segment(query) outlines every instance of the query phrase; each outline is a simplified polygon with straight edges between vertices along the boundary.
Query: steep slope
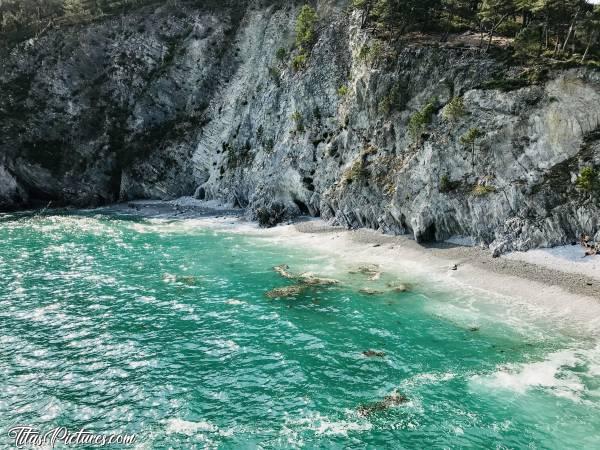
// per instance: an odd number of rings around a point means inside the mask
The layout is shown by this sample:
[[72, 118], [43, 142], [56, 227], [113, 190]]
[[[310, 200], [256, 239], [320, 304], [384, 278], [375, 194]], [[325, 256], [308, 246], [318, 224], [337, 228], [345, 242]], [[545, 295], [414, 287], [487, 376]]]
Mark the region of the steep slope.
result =
[[[583, 233], [600, 238], [600, 73], [585, 69], [523, 72], [521, 67], [508, 67], [467, 44], [442, 44], [415, 36], [392, 45], [378, 43], [344, 3], [320, 2], [318, 37], [304, 68], [295, 71], [289, 63], [298, 7], [267, 3], [212, 10], [147, 8], [130, 15], [65, 30], [56, 30], [11, 50], [1, 70], [0, 208], [23, 207], [39, 201], [81, 205], [91, 205], [136, 198], [170, 198], [186, 195], [223, 200], [247, 209], [250, 216], [267, 225], [300, 213], [319, 215], [350, 227], [370, 227], [393, 233], [412, 233], [420, 242], [468, 235], [500, 252], [566, 243]], [[448, 114], [452, 98], [460, 98], [459, 113]], [[283, 60], [275, 56], [281, 47], [289, 54]], [[423, 118], [416, 128], [414, 117], [420, 111]], [[580, 182], [587, 172], [592, 182]]]

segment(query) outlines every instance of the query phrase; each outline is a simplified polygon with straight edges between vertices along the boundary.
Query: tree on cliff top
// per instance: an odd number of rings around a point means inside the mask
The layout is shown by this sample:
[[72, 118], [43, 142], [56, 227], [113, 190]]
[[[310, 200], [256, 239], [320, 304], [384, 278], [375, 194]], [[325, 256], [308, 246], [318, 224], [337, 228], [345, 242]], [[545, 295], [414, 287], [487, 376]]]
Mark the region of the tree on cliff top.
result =
[[484, 0], [481, 5], [478, 14], [482, 24], [488, 32], [488, 41], [486, 51], [491, 47], [494, 35], [498, 29], [511, 15], [515, 13], [515, 4], [514, 0]]
[[441, 0], [353, 0], [353, 6], [363, 11], [363, 21], [371, 21], [379, 30], [401, 34], [410, 29], [419, 29], [425, 27], [434, 22], [434, 18], [435, 12], [441, 7]]
[[583, 63], [589, 58], [600, 58], [600, 23], [595, 19], [597, 7], [588, 0], [352, 0], [352, 6], [362, 12], [362, 26], [370, 24], [372, 29], [383, 39], [392, 39], [407, 32], [435, 30], [448, 32], [469, 30], [482, 32], [482, 46], [484, 46], [484, 36], [487, 36], [486, 50], [491, 47], [495, 36], [500, 35], [510, 39], [520, 38], [513, 42], [516, 49], [515, 55], [528, 59], [549, 56], [548, 50], [552, 50], [552, 57], [568, 58], [577, 55]]
[[301, 10], [296, 23], [296, 46], [303, 51], [308, 51], [314, 43], [316, 39], [316, 25], [318, 18], [315, 9], [308, 5], [304, 5]]
[[593, 10], [587, 13], [583, 19], [579, 30], [578, 30], [585, 40], [586, 46], [580, 62], [585, 62], [591, 48], [598, 43], [600, 36], [600, 5], [596, 5]]

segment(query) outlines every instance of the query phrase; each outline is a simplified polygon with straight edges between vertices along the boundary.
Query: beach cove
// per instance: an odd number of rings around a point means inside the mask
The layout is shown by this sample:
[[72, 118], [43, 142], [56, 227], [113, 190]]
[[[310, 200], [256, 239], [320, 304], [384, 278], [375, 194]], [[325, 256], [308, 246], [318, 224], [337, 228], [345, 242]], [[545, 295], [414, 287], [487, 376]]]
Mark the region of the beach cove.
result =
[[[97, 433], [119, 432], [138, 434], [138, 447], [267, 448], [400, 446], [410, 448], [441, 445], [522, 447], [533, 443], [549, 448], [597, 446], [600, 373], [600, 351], [594, 318], [598, 300], [590, 274], [580, 274], [582, 286], [542, 285], [547, 269], [526, 270], [532, 263], [509, 259], [506, 265], [520, 269], [508, 274], [489, 257], [475, 255], [481, 250], [453, 245], [423, 249], [410, 240], [364, 231], [350, 232], [312, 220], [263, 230], [226, 211], [204, 213], [184, 206], [142, 203], [82, 212], [2, 215], [0, 230], [5, 246], [0, 257], [0, 274], [6, 282], [0, 293], [3, 326], [1, 362], [8, 388], [0, 398], [3, 428], [17, 422], [44, 428], [85, 426]], [[270, 293], [299, 285], [303, 288], [278, 298]]]

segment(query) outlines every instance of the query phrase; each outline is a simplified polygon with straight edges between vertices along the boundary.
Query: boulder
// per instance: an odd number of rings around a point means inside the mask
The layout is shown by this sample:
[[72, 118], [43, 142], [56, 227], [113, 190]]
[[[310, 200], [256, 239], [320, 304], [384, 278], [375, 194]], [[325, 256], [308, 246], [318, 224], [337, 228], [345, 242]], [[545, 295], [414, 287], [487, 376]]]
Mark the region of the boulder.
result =
[[293, 285], [288, 287], [277, 288], [271, 290], [265, 293], [266, 297], [271, 299], [295, 297], [303, 292], [307, 289], [307, 285]]

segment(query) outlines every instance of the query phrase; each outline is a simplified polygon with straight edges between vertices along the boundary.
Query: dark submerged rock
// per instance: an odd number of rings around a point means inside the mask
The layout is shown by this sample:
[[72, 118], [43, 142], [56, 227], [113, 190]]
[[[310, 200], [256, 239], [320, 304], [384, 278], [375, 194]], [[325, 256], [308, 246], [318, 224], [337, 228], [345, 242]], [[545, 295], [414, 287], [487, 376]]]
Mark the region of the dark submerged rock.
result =
[[393, 407], [402, 405], [408, 402], [408, 398], [401, 394], [395, 392], [383, 398], [383, 400], [377, 402], [369, 403], [361, 405], [357, 408], [357, 412], [360, 416], [364, 417], [368, 417], [375, 414], [383, 412]]
[[380, 351], [371, 350], [367, 350], [363, 352], [363, 354], [364, 356], [370, 358], [374, 357], [381, 358], [385, 357], [385, 353]]

